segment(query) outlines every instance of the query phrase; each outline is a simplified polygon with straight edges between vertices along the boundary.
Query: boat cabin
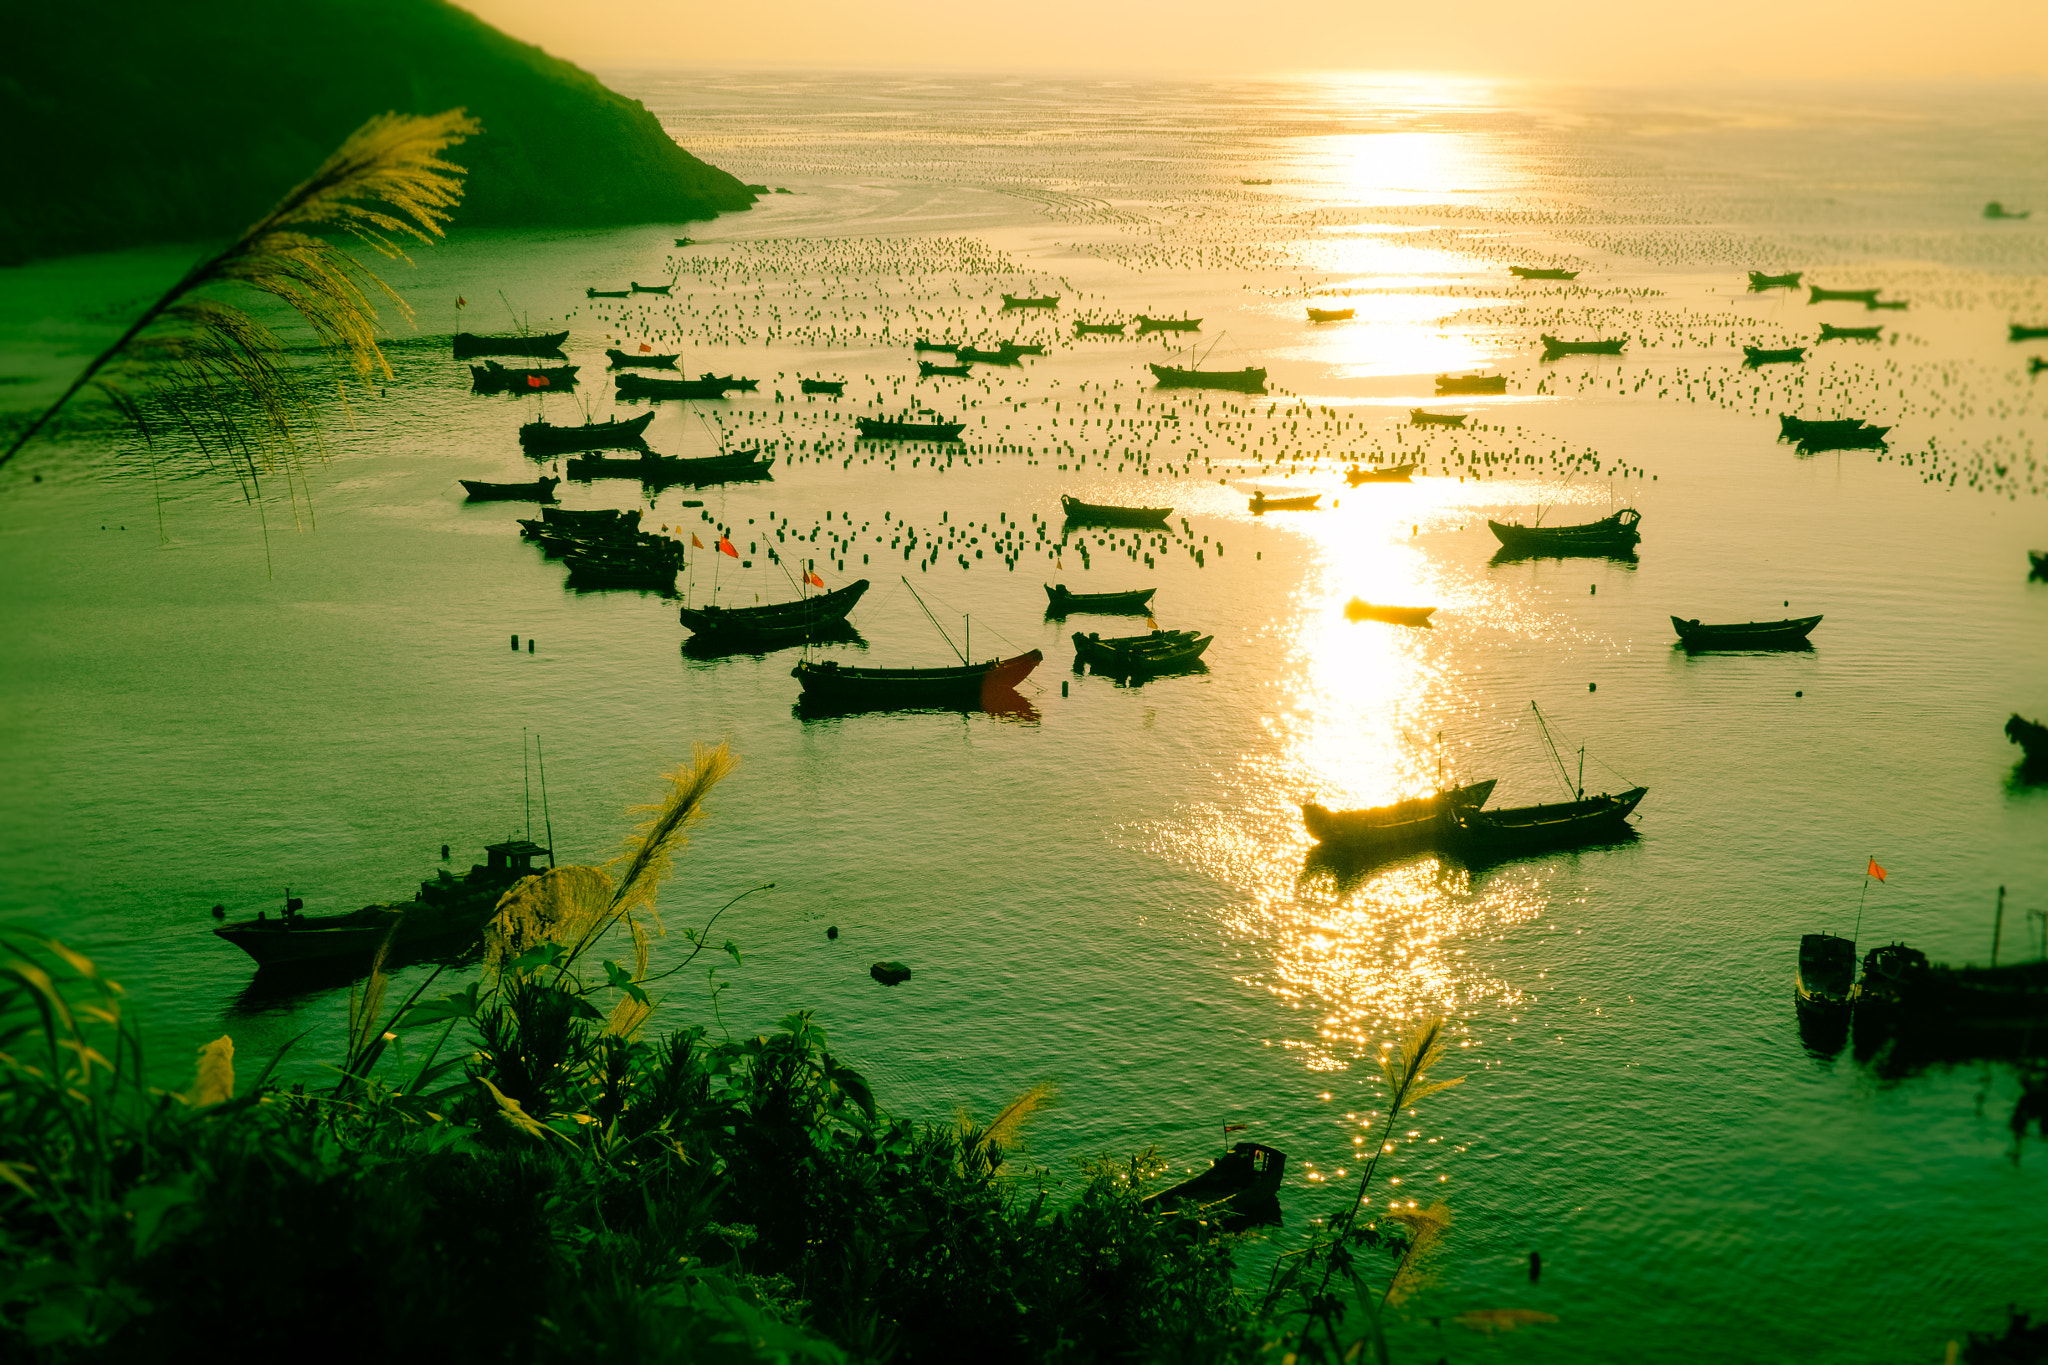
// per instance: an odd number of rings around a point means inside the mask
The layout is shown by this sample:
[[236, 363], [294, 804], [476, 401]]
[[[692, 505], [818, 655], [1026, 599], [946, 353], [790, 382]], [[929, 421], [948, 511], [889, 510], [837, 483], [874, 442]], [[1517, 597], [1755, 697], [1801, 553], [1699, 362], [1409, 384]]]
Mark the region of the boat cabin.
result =
[[543, 869], [535, 869], [530, 865], [535, 857], [552, 858], [552, 851], [527, 839], [514, 839], [486, 846], [487, 863], [486, 868], [493, 874], [510, 878], [525, 877]]

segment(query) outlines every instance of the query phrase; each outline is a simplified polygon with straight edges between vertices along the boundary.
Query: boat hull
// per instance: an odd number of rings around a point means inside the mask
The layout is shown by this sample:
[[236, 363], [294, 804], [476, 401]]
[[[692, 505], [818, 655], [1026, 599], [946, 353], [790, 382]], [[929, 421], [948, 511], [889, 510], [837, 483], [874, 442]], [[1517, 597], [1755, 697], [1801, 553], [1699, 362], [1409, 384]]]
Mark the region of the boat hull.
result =
[[1526, 280], [1556, 280], [1567, 281], [1574, 280], [1579, 272], [1552, 268], [1535, 268], [1511, 266], [1508, 271], [1515, 277]]
[[1151, 601], [1157, 590], [1149, 589], [1102, 593], [1074, 593], [1059, 585], [1044, 585], [1048, 600], [1047, 615], [1057, 617], [1073, 614], [1143, 614], [1149, 612]]
[[1136, 526], [1165, 526], [1173, 508], [1145, 508], [1090, 504], [1063, 494], [1061, 501], [1066, 522], [1078, 524]]
[[1569, 355], [1621, 355], [1626, 344], [1626, 338], [1616, 338], [1591, 341], [1570, 341], [1545, 334], [1541, 336], [1544, 347], [1545, 358], [1554, 358]]
[[1633, 835], [1627, 820], [1647, 792], [1639, 787], [1620, 794], [1606, 794], [1569, 802], [1488, 811], [1482, 810], [1459, 812], [1452, 826], [1451, 841], [1463, 856], [1476, 860], [1604, 842]]
[[871, 585], [864, 578], [838, 590], [791, 602], [744, 608], [680, 607], [679, 621], [705, 642], [742, 649], [765, 649], [803, 642], [829, 632], [839, 632], [847, 616]]
[[859, 439], [946, 442], [958, 442], [965, 424], [956, 422], [939, 422], [921, 423], [881, 419], [857, 418]]
[[1027, 654], [970, 665], [930, 668], [878, 668], [842, 665], [835, 660], [798, 663], [791, 672], [801, 685], [805, 704], [830, 709], [859, 709], [978, 708], [989, 702], [1000, 703], [1043, 659], [1042, 652], [1034, 649]]
[[1206, 371], [1154, 364], [1148, 365], [1160, 388], [1176, 388], [1214, 389], [1263, 394], [1266, 390], [1267, 370], [1258, 366], [1235, 371]]
[[697, 485], [758, 480], [770, 477], [775, 457], [752, 455], [742, 458], [711, 457], [690, 459], [650, 455], [632, 459], [597, 457], [572, 458], [566, 463], [565, 472], [571, 480], [586, 481], [603, 478], [630, 478], [654, 486], [689, 484]]
[[556, 426], [540, 421], [521, 425], [519, 437], [523, 449], [548, 453], [568, 453], [577, 451], [633, 447], [641, 444], [646, 429], [656, 415], [651, 411], [633, 419], [585, 424], [581, 426]]
[[555, 490], [561, 479], [554, 477], [544, 477], [535, 481], [523, 483], [494, 483], [471, 480], [459, 480], [469, 501], [526, 501], [548, 503], [556, 501]]
[[1101, 676], [1129, 678], [1167, 673], [1190, 668], [1197, 664], [1214, 638], [1189, 631], [1155, 631], [1148, 635], [1108, 639], [1077, 632], [1071, 637], [1076, 650], [1075, 667], [1077, 671], [1085, 665]]
[[1194, 332], [1200, 330], [1202, 319], [1157, 319], [1141, 315], [1137, 319], [1137, 334], [1141, 336], [1153, 332]]
[[1807, 648], [1809, 633], [1823, 620], [1821, 616], [1774, 621], [1708, 625], [1696, 620], [1684, 620], [1673, 615], [1670, 619], [1684, 647], [1693, 652], [1756, 650], [1793, 650]]
[[1376, 469], [1357, 469], [1347, 470], [1345, 476], [1347, 484], [1354, 487], [1367, 483], [1384, 482], [1410, 482], [1413, 473], [1419, 465], [1408, 463]]
[[677, 366], [679, 354], [662, 355], [629, 353], [609, 348], [606, 352], [611, 369], [640, 368], [674, 370]]
[[1579, 555], [1602, 556], [1633, 553], [1640, 540], [1639, 517], [1632, 509], [1625, 509], [1614, 516], [1598, 522], [1566, 527], [1529, 527], [1518, 524], [1504, 524], [1489, 520], [1487, 524], [1503, 547], [1503, 553], [1522, 556], [1566, 557]]
[[570, 333], [564, 331], [558, 333], [519, 337], [504, 337], [462, 333], [455, 333], [453, 340], [453, 353], [456, 358], [471, 358], [493, 356], [557, 357]]
[[1303, 803], [1304, 827], [1320, 843], [1337, 847], [1381, 849], [1408, 845], [1447, 833], [1455, 811], [1479, 808], [1490, 796], [1498, 780], [1490, 779], [1474, 784], [1382, 806], [1350, 811], [1333, 811], [1316, 803]]

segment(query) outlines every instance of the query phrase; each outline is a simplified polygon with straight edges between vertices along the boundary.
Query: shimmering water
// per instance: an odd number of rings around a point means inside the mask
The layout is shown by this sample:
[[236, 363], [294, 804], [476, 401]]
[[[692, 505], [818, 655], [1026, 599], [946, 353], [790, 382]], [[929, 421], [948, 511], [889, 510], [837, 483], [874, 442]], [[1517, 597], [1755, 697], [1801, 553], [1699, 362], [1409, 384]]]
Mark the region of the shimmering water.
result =
[[[796, 717], [793, 654], [693, 660], [668, 602], [635, 593], [578, 594], [512, 530], [517, 506], [464, 506], [456, 477], [516, 478], [522, 400], [473, 397], [441, 342], [394, 348], [395, 382], [327, 413], [325, 451], [251, 507], [172, 444], [151, 460], [89, 432], [23, 457], [0, 511], [7, 603], [0, 910], [56, 927], [131, 984], [164, 1065], [223, 1030], [255, 1056], [310, 1028], [309, 1060], [340, 1031], [340, 997], [258, 993], [241, 956], [206, 933], [208, 905], [352, 908], [527, 824], [522, 734], [542, 736], [554, 841], [565, 859], [601, 858], [693, 740], [729, 738], [743, 761], [662, 900], [672, 930], [769, 881], [719, 921], [746, 963], [669, 980], [667, 1018], [751, 1031], [808, 1006], [899, 1109], [988, 1111], [1048, 1075], [1063, 1097], [1030, 1131], [1028, 1155], [1064, 1176], [1077, 1156], [1154, 1145], [1196, 1167], [1232, 1122], [1293, 1154], [1288, 1235], [1335, 1199], [1376, 1092], [1375, 1052], [1423, 1014], [1455, 1015], [1464, 1087], [1427, 1102], [1382, 1196], [1448, 1199], [1457, 1223], [1403, 1349], [1467, 1359], [1924, 1359], [2048, 1284], [2042, 1148], [2011, 1142], [2012, 1071], [1983, 1062], [1914, 1072], [1805, 1050], [1788, 989], [1798, 934], [1853, 925], [1866, 857], [1892, 869], [1863, 909], [1862, 942], [1901, 937], [1942, 960], [1985, 959], [1996, 886], [2009, 887], [2004, 954], [2028, 951], [2026, 909], [2048, 907], [2048, 792], [2015, 779], [2004, 716], [2048, 712], [2048, 585], [2025, 583], [2025, 548], [2045, 546], [2043, 407], [2005, 323], [2048, 320], [2048, 223], [1984, 223], [1984, 199], [2048, 207], [2038, 92], [1843, 99], [1746, 93], [1628, 99], [1414, 80], [1191, 86], [613, 73], [705, 157], [789, 194], [717, 223], [603, 233], [475, 235], [431, 250], [399, 278], [424, 332], [568, 325], [584, 385], [547, 412], [611, 414], [604, 346], [684, 350], [683, 369], [760, 376], [759, 394], [660, 409], [650, 436], [663, 453], [705, 454], [717, 427], [779, 454], [773, 483], [643, 499], [634, 484], [567, 485], [570, 506], [647, 505], [646, 525], [732, 534], [751, 567], [699, 555], [685, 586], [728, 602], [791, 594], [766, 549], [876, 584], [854, 617], [872, 662], [941, 663], [953, 656], [897, 576], [976, 654], [1044, 648], [1027, 715]], [[1300, 800], [1352, 806], [1491, 775], [1506, 805], [1555, 799], [1561, 783], [1531, 701], [1590, 790], [1647, 784], [1635, 842], [1472, 871], [1425, 856], [1343, 880], [1306, 866]], [[9, 271], [0, 299], [0, 368], [25, 406], [188, 257], [156, 250]], [[1041, 582], [1155, 587], [1158, 622], [1215, 632], [1204, 673], [1128, 687], [1069, 673], [1067, 632], [1116, 622], [1043, 619]], [[1161, 340], [1068, 340], [1073, 317], [1201, 316], [1207, 364], [1268, 366], [1273, 396], [1156, 395], [1144, 376]], [[1639, 559], [1496, 563], [1484, 518], [1581, 520], [1626, 502], [1645, 516]], [[1671, 648], [1670, 614], [1726, 619], [1826, 613], [1810, 654], [1692, 658]], [[969, 422], [970, 454], [853, 447], [850, 419], [921, 403]], [[908, 344], [915, 336], [1046, 341], [1043, 359], [919, 384]], [[1894, 424], [1892, 453], [1801, 458], [1775, 440], [1778, 411]], [[1170, 535], [1060, 537], [1058, 494], [1176, 507]], [[1885, 325], [1887, 342], [1819, 347], [1802, 369], [1740, 371], [1740, 343], [1799, 344], [1822, 322]], [[1905, 313], [1742, 293], [1749, 267], [1910, 299]], [[1427, 1318], [1507, 1306], [1555, 1313], [1556, 1326], [1439, 1341]], [[1624, 357], [1538, 363], [1543, 333], [1630, 335]], [[1439, 607], [1427, 632], [1344, 619], [1351, 596]], [[1436, 400], [1430, 375], [1490, 366], [1511, 377], [1501, 399]], [[1347, 458], [1424, 461], [1415, 484], [1346, 489]], [[1324, 491], [1322, 513], [1250, 515], [1252, 488]], [[674, 300], [591, 301], [582, 292], [677, 272]], [[1581, 268], [1574, 285], [1510, 283], [1508, 262]], [[1057, 316], [999, 314], [1000, 293], [1061, 293]], [[1406, 428], [1414, 406], [1474, 414], [1465, 433]], [[839, 401], [794, 397], [798, 375], [849, 380]], [[1356, 307], [1356, 321], [1311, 328], [1303, 304]], [[867, 978], [878, 957], [915, 969], [894, 991]]]

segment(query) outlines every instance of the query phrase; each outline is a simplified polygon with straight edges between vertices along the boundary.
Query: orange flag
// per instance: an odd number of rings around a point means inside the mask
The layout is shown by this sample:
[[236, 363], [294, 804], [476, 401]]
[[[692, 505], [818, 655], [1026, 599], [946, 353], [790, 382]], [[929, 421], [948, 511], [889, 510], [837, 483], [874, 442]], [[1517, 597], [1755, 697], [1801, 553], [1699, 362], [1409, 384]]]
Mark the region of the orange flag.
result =
[[700, 550], [705, 548], [699, 538], [692, 532], [691, 539], [693, 547]]
[[738, 552], [729, 539], [721, 536], [719, 542], [718, 548], [720, 552], [736, 559], [740, 557]]
[[804, 574], [805, 580], [811, 585], [822, 589], [825, 586], [822, 579], [812, 571], [806, 570]]
[[653, 349], [649, 343], [641, 342], [638, 348], [641, 353], [651, 353]]
[[1882, 882], [1887, 879], [1887, 871], [1875, 861], [1874, 857], [1869, 860], [1866, 877], [1873, 877]]
[[549, 386], [549, 381], [545, 376], [535, 375], [527, 375], [527, 383], [530, 388], [541, 388]]
[[459, 309], [466, 306], [466, 299], [459, 296], [456, 302], [456, 307]]

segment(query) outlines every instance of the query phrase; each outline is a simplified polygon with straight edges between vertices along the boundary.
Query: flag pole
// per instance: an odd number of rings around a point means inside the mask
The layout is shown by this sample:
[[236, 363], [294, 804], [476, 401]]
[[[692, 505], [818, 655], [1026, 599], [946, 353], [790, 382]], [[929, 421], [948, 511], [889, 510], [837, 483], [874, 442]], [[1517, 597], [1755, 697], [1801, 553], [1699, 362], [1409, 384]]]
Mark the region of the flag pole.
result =
[[1852, 933], [1852, 944], [1860, 939], [1860, 922], [1867, 894], [1869, 878], [1868, 866], [1874, 863], [1874, 855], [1871, 855], [1863, 882], [1862, 893], [1859, 897], [1859, 904], [1855, 930]]

